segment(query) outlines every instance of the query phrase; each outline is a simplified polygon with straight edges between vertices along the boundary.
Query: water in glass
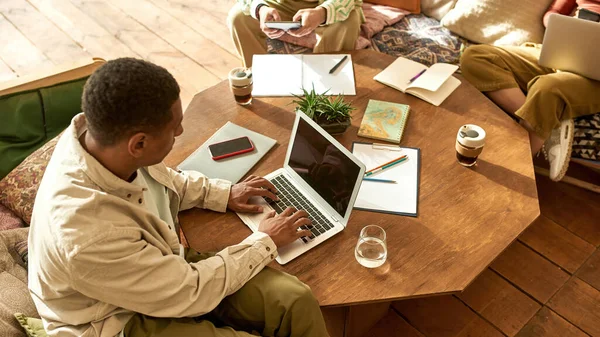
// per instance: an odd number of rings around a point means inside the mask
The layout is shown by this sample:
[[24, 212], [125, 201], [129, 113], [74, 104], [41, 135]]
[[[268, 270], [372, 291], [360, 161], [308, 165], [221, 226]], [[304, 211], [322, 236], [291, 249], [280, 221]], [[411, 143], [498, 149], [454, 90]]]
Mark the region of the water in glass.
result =
[[387, 250], [386, 243], [382, 240], [378, 238], [372, 237], [361, 237], [356, 247], [355, 254], [357, 261], [363, 266], [369, 268], [376, 268], [384, 264], [386, 260], [387, 254]]

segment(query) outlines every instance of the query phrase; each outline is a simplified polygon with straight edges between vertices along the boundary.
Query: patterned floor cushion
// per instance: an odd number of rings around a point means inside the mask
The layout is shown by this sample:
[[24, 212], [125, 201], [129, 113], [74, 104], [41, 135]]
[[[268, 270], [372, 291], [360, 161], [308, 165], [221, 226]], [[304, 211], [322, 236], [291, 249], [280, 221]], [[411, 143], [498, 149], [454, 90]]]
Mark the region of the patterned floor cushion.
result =
[[22, 313], [30, 317], [34, 317], [39, 318], [34, 304], [29, 293], [27, 285], [27, 272], [25, 263], [22, 259], [19, 252], [15, 246], [27, 241], [28, 232], [29, 228], [19, 228], [4, 231], [0, 231], [0, 336], [5, 337], [24, 337], [25, 333], [14, 316], [15, 313]]
[[596, 114], [577, 118], [574, 120], [575, 124], [575, 128], [573, 144], [572, 157], [585, 159], [587, 160], [600, 161], [600, 113]]
[[412, 60], [429, 66], [436, 63], [447, 63], [456, 64], [459, 62], [461, 47], [469, 43], [467, 40], [452, 33], [447, 29], [441, 26], [436, 19], [420, 14], [418, 15], [409, 15], [394, 25], [384, 28], [382, 32], [374, 36], [372, 40], [373, 49], [394, 56], [402, 56]]
[[[470, 43], [466, 39], [459, 37], [440, 25], [436, 19], [421, 15], [408, 15], [398, 22], [390, 26], [384, 28], [382, 32], [375, 34], [371, 40], [372, 49], [394, 56], [402, 56], [429, 66], [433, 64], [442, 62], [455, 64], [459, 62], [461, 47]], [[268, 40], [268, 53], [291, 54], [312, 53], [311, 49], [276, 40]]]

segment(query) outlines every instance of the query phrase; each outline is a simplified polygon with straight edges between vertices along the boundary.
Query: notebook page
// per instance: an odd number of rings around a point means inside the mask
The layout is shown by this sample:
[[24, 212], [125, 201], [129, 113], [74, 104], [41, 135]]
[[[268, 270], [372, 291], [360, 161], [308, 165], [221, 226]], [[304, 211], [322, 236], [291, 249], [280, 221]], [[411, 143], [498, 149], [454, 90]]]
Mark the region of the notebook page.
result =
[[419, 170], [419, 153], [418, 149], [408, 148], [403, 147], [401, 151], [391, 151], [373, 148], [372, 144], [354, 143], [353, 148], [353, 153], [359, 160], [365, 164], [367, 170], [372, 169], [382, 164], [404, 155], [408, 155], [408, 160], [372, 175], [368, 178], [396, 180], [396, 184], [373, 182], [363, 180], [354, 207], [362, 209], [394, 213], [401, 213], [416, 216], [417, 214]]
[[428, 67], [417, 62], [412, 61], [403, 57], [399, 57], [381, 72], [374, 77], [375, 80], [394, 88], [403, 92], [408, 88], [410, 79]]
[[253, 78], [253, 96], [292, 96], [292, 94], [302, 95], [302, 55], [275, 55], [267, 54], [265, 55], [254, 55], [252, 68]]
[[441, 105], [446, 98], [451, 95], [453, 91], [460, 86], [461, 82], [456, 78], [454, 76], [450, 76], [436, 91], [430, 91], [425, 89], [417, 88], [409, 88], [406, 92], [415, 96], [433, 105], [437, 106]]
[[458, 68], [458, 66], [449, 64], [442, 63], [438, 63], [433, 65], [423, 74], [408, 86], [408, 88], [420, 88], [425, 89], [431, 91], [435, 91], [439, 89], [444, 83]]
[[[356, 95], [353, 67], [352, 59], [350, 55], [344, 54], [338, 54], [332, 55], [323, 54], [319, 55], [303, 55], [303, 85], [306, 90], [311, 90], [314, 84], [315, 92], [320, 93], [327, 91], [327, 95]], [[344, 56], [349, 56], [344, 62], [332, 75], [328, 73]]]

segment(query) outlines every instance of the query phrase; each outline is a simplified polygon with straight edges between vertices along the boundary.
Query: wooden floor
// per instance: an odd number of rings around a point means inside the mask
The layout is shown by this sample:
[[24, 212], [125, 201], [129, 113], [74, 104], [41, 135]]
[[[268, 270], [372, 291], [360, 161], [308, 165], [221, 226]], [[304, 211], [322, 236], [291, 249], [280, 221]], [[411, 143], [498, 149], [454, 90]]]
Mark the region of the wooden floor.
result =
[[395, 302], [386, 317], [365, 336], [374, 337], [496, 337], [507, 336], [530, 337], [534, 336], [559, 337], [600, 336], [600, 221], [600, 195], [563, 183], [555, 183], [544, 177], [536, 176], [541, 211], [542, 215], [485, 271], [462, 294]]
[[[550, 182], [547, 178], [538, 176], [538, 189], [542, 216], [515, 242], [462, 294], [395, 302], [388, 314], [367, 336], [406, 337], [465, 337], [534, 336], [559, 337], [600, 336], [600, 195], [574, 187]], [[126, 56], [143, 58], [166, 67], [176, 78], [182, 89], [182, 98], [186, 107], [193, 94], [217, 83], [226, 77], [227, 71], [240, 64], [230, 39], [225, 20], [229, 8], [235, 0], [0, 0], [0, 82], [42, 69], [92, 56], [110, 59]]]
[[145, 59], [167, 68], [177, 80], [181, 88], [181, 96], [185, 108], [195, 93], [211, 86], [226, 78], [228, 71], [241, 64], [230, 38], [226, 22], [227, 12], [235, 0], [0, 0], [0, 82], [65, 63], [69, 63], [87, 57], [101, 57], [108, 60], [120, 57], [135, 57]]

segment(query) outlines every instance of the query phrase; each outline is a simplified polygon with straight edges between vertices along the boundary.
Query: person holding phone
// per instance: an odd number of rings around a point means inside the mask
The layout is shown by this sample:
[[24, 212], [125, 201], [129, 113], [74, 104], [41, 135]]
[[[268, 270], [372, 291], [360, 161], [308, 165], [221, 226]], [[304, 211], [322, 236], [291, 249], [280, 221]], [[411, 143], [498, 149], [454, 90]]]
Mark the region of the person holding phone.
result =
[[183, 116], [178, 83], [166, 69], [142, 60], [122, 58], [107, 62], [95, 71], [85, 83], [82, 100], [83, 112], [73, 118], [69, 127], [62, 133], [41, 181], [33, 211], [29, 241], [29, 290], [49, 336], [123, 337], [252, 336], [249, 332], [258, 332], [263, 336], [328, 336], [320, 308], [309, 287], [294, 277], [266, 266], [276, 258], [278, 249], [311, 232], [298, 228], [311, 225], [306, 212], [289, 208], [279, 214], [269, 213], [259, 226], [259, 231], [238, 243], [211, 254], [201, 254], [180, 245], [178, 211], [197, 207], [208, 211], [263, 212], [260, 206], [248, 204], [249, 198], [259, 196], [277, 200], [276, 188], [267, 179], [252, 176], [237, 184], [218, 179], [209, 179], [197, 171], [178, 172], [167, 167], [162, 162], [183, 130], [182, 123]]
[[[314, 48], [315, 53], [335, 52], [345, 50], [353, 50], [360, 33], [360, 26], [365, 20], [362, 10], [362, 0], [239, 0], [230, 11], [227, 21], [234, 44], [242, 58], [244, 67], [251, 67], [253, 54], [267, 54], [266, 38], [277, 39], [286, 33], [296, 37], [303, 37], [314, 31], [317, 35], [317, 42]], [[295, 29], [286, 29], [282, 24], [275, 28], [268, 28], [269, 22], [289, 21], [300, 22], [301, 26]]]
[[[600, 112], [600, 81], [592, 80], [576, 74], [543, 67], [538, 64], [541, 48], [539, 44], [527, 43], [522, 46], [504, 46], [474, 45], [465, 50], [460, 61], [462, 73], [467, 80], [486, 95], [502, 109], [519, 119], [520, 123], [529, 133], [531, 151], [534, 155], [544, 148], [550, 164], [550, 178], [555, 181], [561, 180], [567, 170], [571, 152], [571, 145], [573, 138], [574, 118]], [[546, 27], [549, 17], [552, 13], [569, 15], [576, 9], [579, 18], [599, 22], [600, 18], [600, 0], [554, 0], [543, 18], [543, 23]]]

